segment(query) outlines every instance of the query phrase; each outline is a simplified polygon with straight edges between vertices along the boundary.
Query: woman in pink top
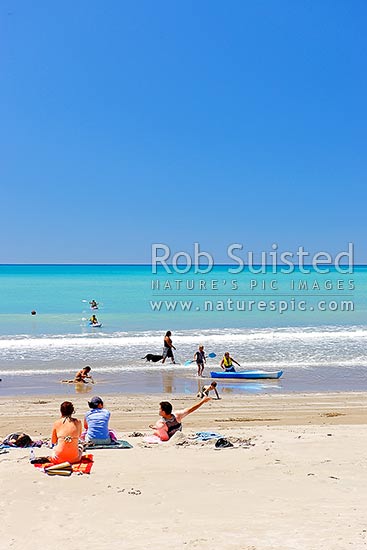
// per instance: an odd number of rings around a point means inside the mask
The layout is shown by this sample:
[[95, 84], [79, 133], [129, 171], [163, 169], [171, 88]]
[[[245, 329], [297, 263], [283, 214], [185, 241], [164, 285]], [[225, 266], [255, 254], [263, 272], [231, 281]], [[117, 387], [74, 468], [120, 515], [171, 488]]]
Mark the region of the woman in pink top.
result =
[[56, 445], [53, 450], [52, 460], [55, 464], [64, 463], [62, 462], [76, 463], [80, 461], [82, 454], [82, 449], [79, 445], [79, 440], [82, 430], [82, 425], [80, 420], [73, 418], [74, 408], [72, 403], [66, 401], [60, 405], [61, 418], [54, 423], [51, 440], [51, 443]]

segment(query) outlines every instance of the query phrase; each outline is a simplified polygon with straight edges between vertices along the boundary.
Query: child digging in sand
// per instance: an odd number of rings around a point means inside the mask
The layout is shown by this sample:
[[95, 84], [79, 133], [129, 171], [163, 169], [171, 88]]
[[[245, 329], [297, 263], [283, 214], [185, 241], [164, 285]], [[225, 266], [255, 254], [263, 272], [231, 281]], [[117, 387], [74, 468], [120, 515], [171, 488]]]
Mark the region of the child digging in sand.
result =
[[84, 383], [86, 384], [90, 381], [93, 385], [94, 383], [93, 377], [90, 375], [91, 367], [87, 366], [77, 372], [74, 379], [72, 380], [62, 380], [63, 383]]
[[210, 391], [214, 391], [217, 399], [220, 399], [217, 389], [217, 383], [218, 382], [214, 381], [209, 385], [204, 385], [201, 389], [197, 394], [198, 399], [199, 398], [202, 398], [206, 396], [208, 396]]

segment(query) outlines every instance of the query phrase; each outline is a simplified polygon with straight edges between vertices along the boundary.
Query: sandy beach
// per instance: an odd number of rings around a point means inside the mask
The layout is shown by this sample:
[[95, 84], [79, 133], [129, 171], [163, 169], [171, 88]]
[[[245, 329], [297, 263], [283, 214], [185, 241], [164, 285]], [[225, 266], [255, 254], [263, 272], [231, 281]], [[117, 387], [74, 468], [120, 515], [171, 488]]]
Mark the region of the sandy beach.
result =
[[[367, 504], [366, 417], [367, 393], [326, 393], [223, 397], [221, 401], [213, 400], [185, 419], [183, 434], [176, 442], [147, 446], [141, 437], [132, 437], [133, 432], [149, 433], [148, 425], [157, 419], [159, 401], [166, 396], [105, 395], [105, 405], [112, 413], [111, 426], [117, 430], [119, 436], [133, 444], [133, 450], [94, 450], [94, 466], [90, 475], [73, 474], [70, 478], [46, 476], [28, 463], [28, 449], [14, 449], [0, 456], [2, 547], [28, 550], [50, 546], [57, 550], [69, 546], [77, 549], [118, 548], [136, 549], [165, 547], [171, 549], [219, 547], [238, 550], [359, 549], [366, 547], [365, 509]], [[22, 430], [34, 438], [49, 437], [52, 423], [58, 416], [60, 396], [4, 398], [0, 402], [0, 435]], [[232, 441], [235, 447], [217, 450], [213, 441], [202, 443], [190, 438], [198, 430], [214, 430]], [[80, 419], [87, 410], [86, 395], [73, 398], [77, 415]], [[170, 399], [177, 410], [193, 403], [194, 398], [179, 395]], [[47, 455], [47, 448], [36, 449], [37, 456]]]
[[[2, 186], [0, 286], [0, 550], [367, 550], [367, 250], [366, 243], [367, 163], [365, 149], [366, 92], [367, 2], [330, 1], [138, 2], [20, 2], [1, 3], [0, 176]], [[32, 445], [17, 449], [15, 442]]]

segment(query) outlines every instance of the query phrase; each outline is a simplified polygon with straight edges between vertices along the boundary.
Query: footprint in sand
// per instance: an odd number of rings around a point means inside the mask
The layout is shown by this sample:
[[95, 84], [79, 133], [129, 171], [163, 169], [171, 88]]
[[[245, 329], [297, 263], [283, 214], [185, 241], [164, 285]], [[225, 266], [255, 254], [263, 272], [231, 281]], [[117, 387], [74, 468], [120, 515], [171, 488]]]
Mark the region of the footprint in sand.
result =
[[138, 489], [134, 489], [132, 488], [129, 492], [128, 490], [128, 494], [135, 495], [141, 495], [141, 491]]

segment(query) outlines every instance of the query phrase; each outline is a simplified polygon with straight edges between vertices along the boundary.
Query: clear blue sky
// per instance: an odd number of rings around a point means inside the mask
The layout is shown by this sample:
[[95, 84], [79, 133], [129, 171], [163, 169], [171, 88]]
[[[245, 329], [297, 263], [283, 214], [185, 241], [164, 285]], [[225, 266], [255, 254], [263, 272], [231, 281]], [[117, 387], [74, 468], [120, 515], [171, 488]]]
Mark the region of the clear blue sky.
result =
[[60, 3], [3, 0], [0, 7], [0, 179], [2, 189], [0, 239], [0, 263], [149, 262], [151, 242], [166, 242], [176, 249], [190, 250], [194, 240], [221, 262], [228, 243], [241, 241], [248, 250], [269, 250], [274, 241], [283, 250], [292, 250], [301, 245], [310, 250], [339, 251], [351, 240], [356, 245], [356, 261], [367, 262], [366, 210], [367, 4], [363, 1], [214, 1], [64, 1]]

